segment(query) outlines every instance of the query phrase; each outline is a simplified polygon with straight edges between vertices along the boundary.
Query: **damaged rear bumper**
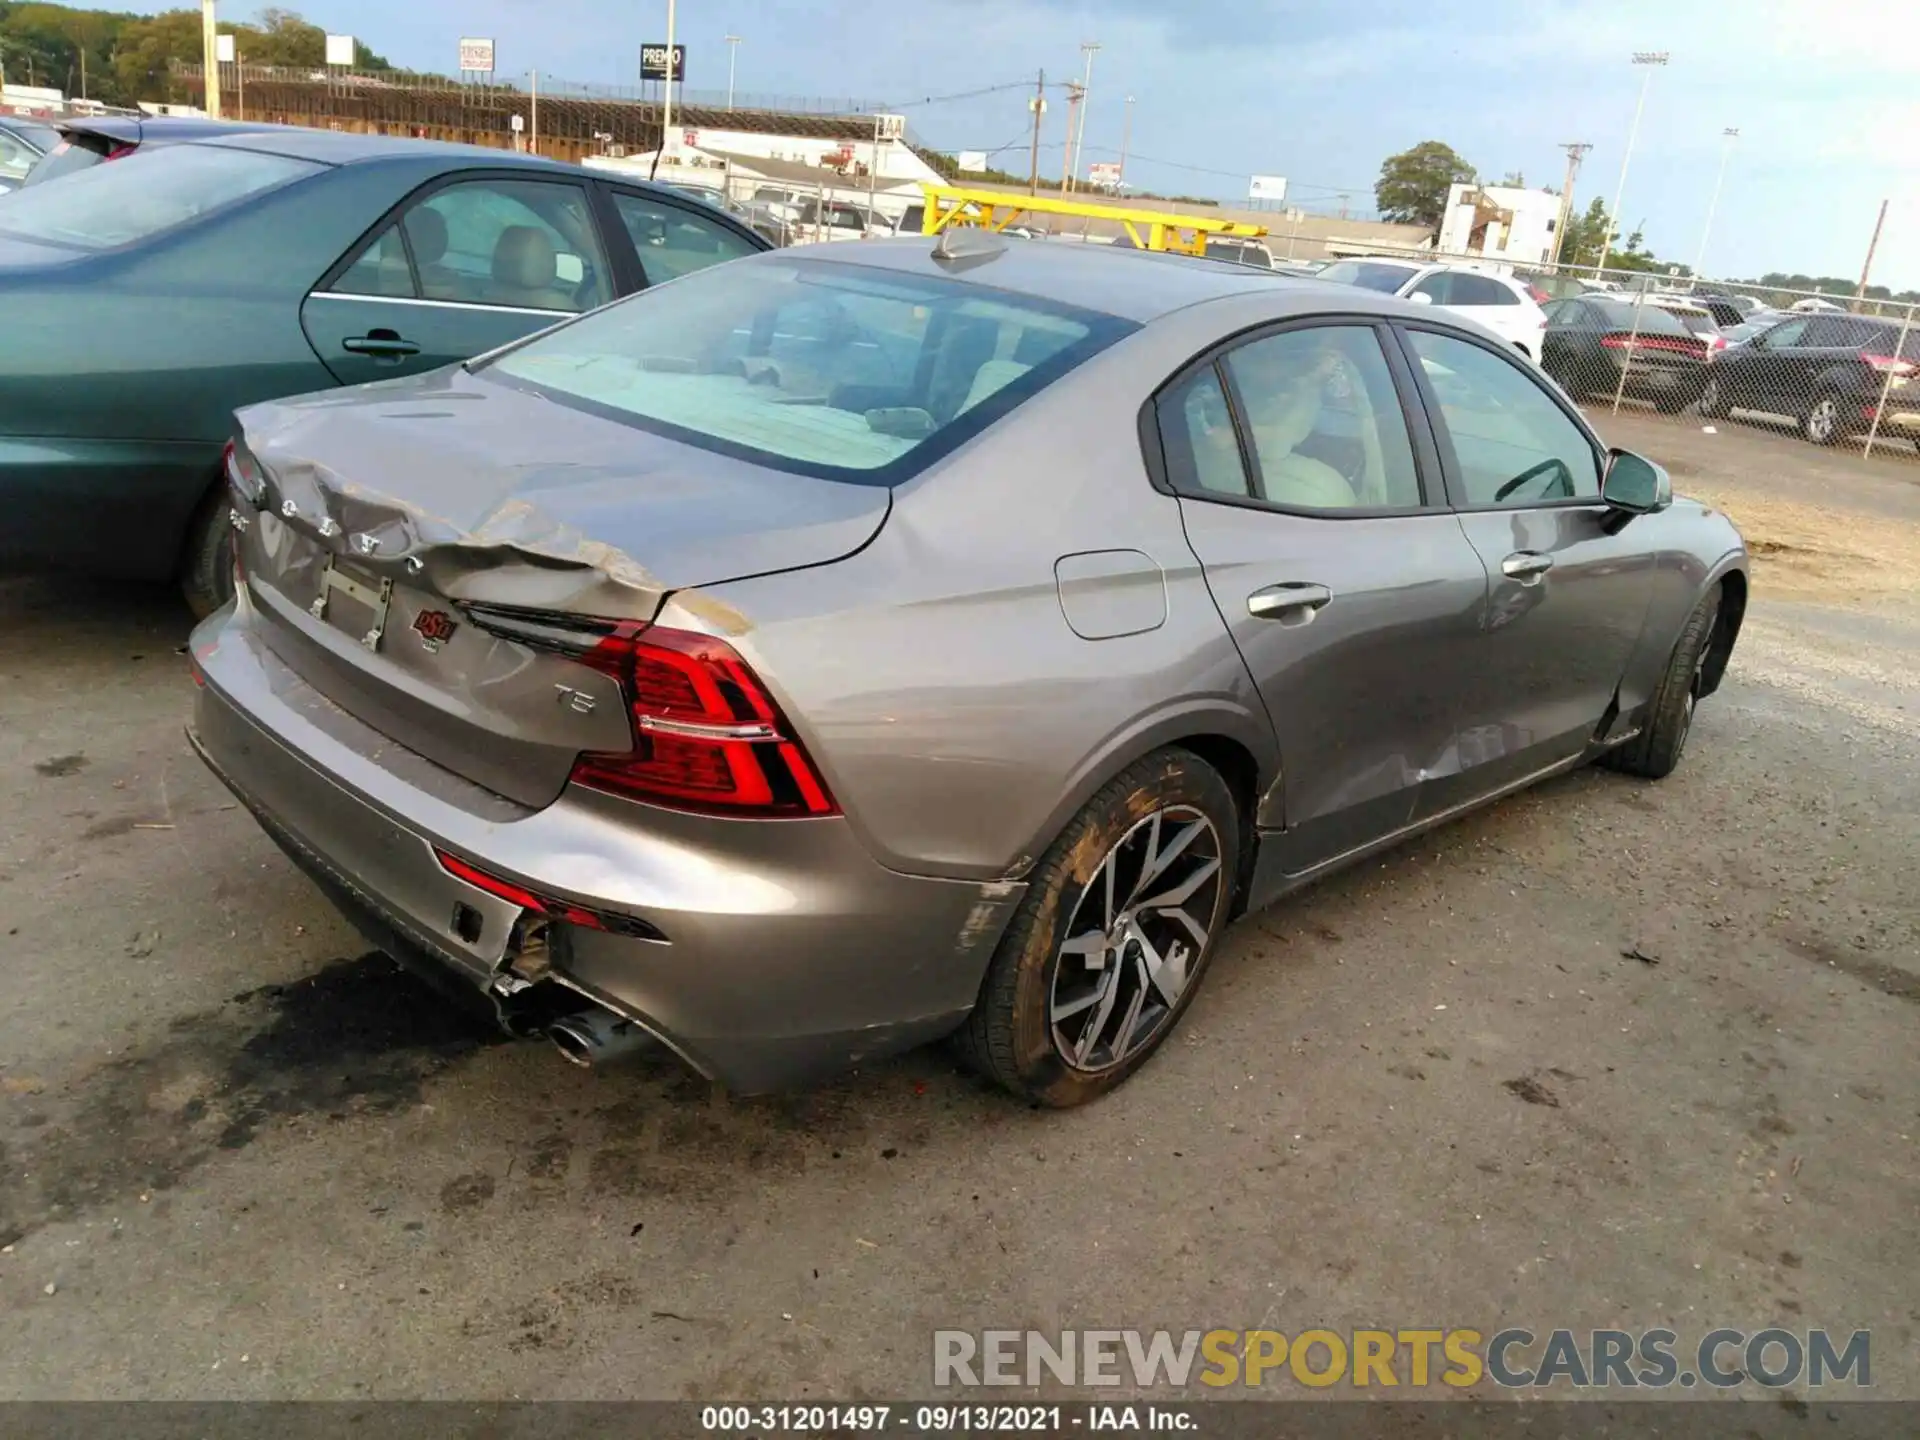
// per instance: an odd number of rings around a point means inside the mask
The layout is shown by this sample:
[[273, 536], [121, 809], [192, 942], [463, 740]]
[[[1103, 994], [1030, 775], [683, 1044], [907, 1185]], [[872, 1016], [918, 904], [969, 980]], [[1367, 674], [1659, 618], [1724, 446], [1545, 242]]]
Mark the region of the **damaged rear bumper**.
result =
[[[528, 811], [403, 750], [326, 700], [291, 671], [252, 631], [244, 600], [201, 625], [191, 644], [199, 687], [190, 738], [197, 753], [374, 944], [481, 997], [518, 984], [517, 974], [563, 984], [636, 1021], [705, 1075], [746, 1094], [802, 1083], [929, 1040], [955, 1027], [974, 1003], [987, 962], [1025, 887], [902, 875], [875, 864], [845, 819], [736, 821], [681, 814], [572, 788], [546, 808]], [[542, 935], [526, 909], [448, 873], [436, 849], [542, 896], [637, 921], [639, 936], [558, 923]]]

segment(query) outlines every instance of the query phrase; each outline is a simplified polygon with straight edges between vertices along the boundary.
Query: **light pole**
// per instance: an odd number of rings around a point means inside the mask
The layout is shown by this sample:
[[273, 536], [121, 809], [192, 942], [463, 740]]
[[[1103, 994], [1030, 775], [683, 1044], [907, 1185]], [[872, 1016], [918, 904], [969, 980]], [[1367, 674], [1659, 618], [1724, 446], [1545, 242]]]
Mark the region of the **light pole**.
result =
[[1669, 52], [1644, 52], [1633, 52], [1632, 61], [1633, 65], [1647, 67], [1647, 72], [1641, 88], [1626, 146], [1613, 211], [1609, 217], [1605, 241], [1600, 258], [1599, 273], [1604, 274], [1614, 239], [1618, 233], [1620, 212], [1628, 170], [1654, 68], [1667, 66], [1670, 58]]
[[674, 56], [675, 0], [668, 0], [664, 100], [661, 145], [660, 149], [663, 153], [668, 143], [668, 135], [672, 127], [672, 104], [673, 100]]
[[1130, 144], [1131, 120], [1135, 97], [1129, 94], [1125, 99], [1122, 141], [1119, 164], [1119, 182], [1122, 187], [1125, 183], [1125, 172]]
[[1734, 142], [1739, 137], [1739, 129], [1732, 127], [1723, 129], [1723, 152], [1716, 180], [1703, 226], [1702, 236], [1694, 269], [1694, 275], [1696, 279], [1702, 274], [1709, 236]]
[[217, 119], [221, 116], [219, 73], [218, 69], [215, 0], [202, 0], [202, 20], [204, 95], [204, 108], [209, 117]]
[[734, 89], [737, 48], [743, 38], [737, 35], [727, 34], [724, 39], [729, 48], [729, 72], [727, 109], [731, 111], [734, 107]]
[[1085, 59], [1084, 73], [1080, 88], [1079, 107], [1076, 130], [1071, 139], [1071, 155], [1067, 171], [1067, 187], [1070, 192], [1075, 186], [1075, 177], [1083, 158], [1083, 144], [1087, 105], [1094, 53], [1103, 47], [1096, 41], [1085, 41], [1080, 47]]

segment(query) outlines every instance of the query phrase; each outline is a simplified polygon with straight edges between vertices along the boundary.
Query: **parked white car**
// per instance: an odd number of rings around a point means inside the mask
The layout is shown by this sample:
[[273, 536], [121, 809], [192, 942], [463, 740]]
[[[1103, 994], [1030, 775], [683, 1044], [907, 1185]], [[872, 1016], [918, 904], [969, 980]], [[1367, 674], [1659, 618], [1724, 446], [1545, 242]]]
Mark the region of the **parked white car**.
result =
[[1316, 278], [1392, 294], [1421, 303], [1430, 303], [1472, 318], [1504, 338], [1538, 364], [1547, 321], [1540, 302], [1549, 297], [1507, 277], [1458, 266], [1430, 265], [1384, 258], [1339, 260], [1321, 270]]

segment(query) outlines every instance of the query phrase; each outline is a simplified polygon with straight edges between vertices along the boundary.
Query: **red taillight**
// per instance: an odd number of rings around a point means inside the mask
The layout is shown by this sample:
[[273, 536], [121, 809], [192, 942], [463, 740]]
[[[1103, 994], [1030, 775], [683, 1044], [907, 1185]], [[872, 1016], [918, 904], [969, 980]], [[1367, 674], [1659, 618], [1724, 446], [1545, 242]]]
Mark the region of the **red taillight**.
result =
[[1535, 303], [1543, 305], [1549, 302], [1552, 297], [1538, 286], [1530, 284], [1525, 287], [1528, 295]]
[[1728, 342], [1724, 335], [1716, 334], [1708, 340], [1708, 348], [1710, 352], [1720, 352], [1728, 348]]
[[1700, 340], [1683, 340], [1644, 335], [1632, 338], [1618, 335], [1606, 335], [1599, 341], [1602, 346], [1610, 349], [1662, 351], [1689, 355], [1697, 359], [1705, 357], [1708, 348], [1705, 342]]
[[1913, 363], [1893, 357], [1863, 352], [1859, 358], [1878, 374], [1890, 374], [1897, 377], [1911, 377], [1916, 371], [1916, 367]]
[[580, 661], [617, 678], [627, 699], [635, 732], [635, 749], [625, 753], [582, 754], [570, 778], [577, 784], [673, 808], [736, 816], [805, 817], [839, 813], [820, 776], [770, 696], [742, 658], [724, 641], [700, 633], [626, 624], [599, 641]]
[[109, 162], [117, 160], [134, 152], [137, 147], [129, 144], [121, 144], [110, 150], [103, 157], [103, 162]]

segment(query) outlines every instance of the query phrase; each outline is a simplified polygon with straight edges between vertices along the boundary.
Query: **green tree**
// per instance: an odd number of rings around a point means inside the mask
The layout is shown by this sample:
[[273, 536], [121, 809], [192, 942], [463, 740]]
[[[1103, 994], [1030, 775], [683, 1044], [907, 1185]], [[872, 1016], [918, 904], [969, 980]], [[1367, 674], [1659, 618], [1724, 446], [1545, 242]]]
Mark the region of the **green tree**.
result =
[[1382, 165], [1374, 190], [1377, 208], [1383, 220], [1397, 223], [1420, 224], [1437, 229], [1444, 215], [1448, 191], [1453, 184], [1473, 182], [1476, 177], [1473, 167], [1447, 144], [1429, 140], [1387, 158]]

